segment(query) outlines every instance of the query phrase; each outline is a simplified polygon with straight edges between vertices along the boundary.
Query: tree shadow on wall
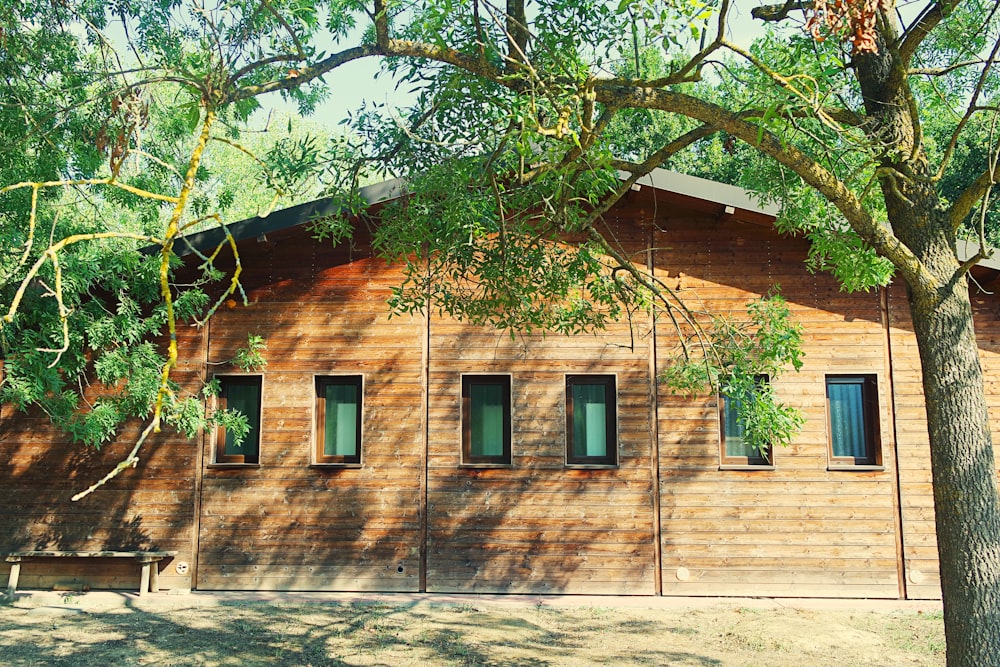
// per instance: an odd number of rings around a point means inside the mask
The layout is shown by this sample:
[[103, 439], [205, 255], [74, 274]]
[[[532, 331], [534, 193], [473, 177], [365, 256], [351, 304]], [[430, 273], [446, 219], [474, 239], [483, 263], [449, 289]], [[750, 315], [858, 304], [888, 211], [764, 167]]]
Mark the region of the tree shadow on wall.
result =
[[[0, 553], [35, 550], [68, 551], [128, 551], [161, 549], [190, 523], [188, 516], [178, 516], [172, 500], [186, 481], [163, 482], [154, 471], [157, 459], [170, 458], [167, 445], [158, 437], [147, 444], [137, 468], [125, 470], [118, 477], [76, 502], [70, 498], [97, 482], [127, 456], [135, 429], [127, 427], [114, 442], [99, 449], [69, 442], [40, 412], [12, 414], [9, 406], [4, 406], [0, 422], [0, 512], [5, 518], [0, 524]], [[86, 587], [134, 588], [138, 570], [133, 562], [121, 558], [100, 565], [88, 564], [83, 572], [77, 559], [50, 559], [26, 561], [21, 570], [21, 587], [64, 585]]]

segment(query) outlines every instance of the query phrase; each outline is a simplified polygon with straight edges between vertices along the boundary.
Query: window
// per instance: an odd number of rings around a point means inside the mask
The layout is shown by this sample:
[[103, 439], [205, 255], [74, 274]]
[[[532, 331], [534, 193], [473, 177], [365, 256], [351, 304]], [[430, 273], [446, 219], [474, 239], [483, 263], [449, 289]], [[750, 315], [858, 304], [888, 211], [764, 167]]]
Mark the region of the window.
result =
[[315, 439], [314, 462], [318, 464], [361, 464], [362, 404], [362, 376], [321, 376], [315, 378]]
[[587, 375], [566, 375], [566, 381], [567, 465], [617, 465], [617, 428], [615, 376]]
[[462, 399], [461, 404], [462, 426], [462, 464], [511, 465], [511, 377], [506, 375], [463, 375], [462, 380]]
[[875, 376], [866, 375], [834, 375], [826, 378], [830, 452], [830, 465], [880, 465], [877, 389]]
[[[720, 412], [721, 465], [751, 466], [767, 466], [772, 465], [773, 457], [770, 443], [763, 452], [751, 445], [745, 438], [745, 425], [739, 417], [738, 411], [743, 399], [733, 396], [721, 395], [719, 404]], [[761, 376], [757, 378], [757, 383], [768, 383], [768, 376]]]
[[216, 430], [216, 463], [253, 464], [259, 463], [259, 445], [261, 406], [261, 390], [262, 380], [261, 376], [215, 376], [221, 385], [218, 400], [218, 408], [237, 411], [246, 416], [249, 426], [249, 431], [242, 443], [237, 444], [232, 434], [220, 425]]

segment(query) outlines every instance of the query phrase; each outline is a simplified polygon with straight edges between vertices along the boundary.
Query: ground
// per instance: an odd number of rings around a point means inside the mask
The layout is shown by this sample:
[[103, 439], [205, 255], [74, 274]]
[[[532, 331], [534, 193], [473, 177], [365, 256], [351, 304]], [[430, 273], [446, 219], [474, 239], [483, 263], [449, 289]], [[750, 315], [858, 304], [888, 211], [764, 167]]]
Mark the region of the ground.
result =
[[155, 594], [138, 598], [134, 594], [102, 592], [77, 593], [19, 592], [16, 599], [0, 605], [0, 663], [7, 666], [125, 667], [135, 665], [224, 665], [335, 666], [480, 665], [525, 667], [611, 665], [660, 665], [702, 667], [781, 667], [927, 666], [944, 664], [943, 626], [940, 603], [740, 599], [462, 597], [425, 595], [359, 596], [313, 594]]

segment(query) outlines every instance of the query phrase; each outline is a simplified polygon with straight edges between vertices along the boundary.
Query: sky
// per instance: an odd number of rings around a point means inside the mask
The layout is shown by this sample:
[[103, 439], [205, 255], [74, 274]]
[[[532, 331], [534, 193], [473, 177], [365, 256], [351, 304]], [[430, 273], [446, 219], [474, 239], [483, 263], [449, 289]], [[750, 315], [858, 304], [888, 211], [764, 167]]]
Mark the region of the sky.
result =
[[[387, 74], [379, 74], [379, 59], [372, 58], [354, 61], [340, 67], [326, 78], [330, 91], [329, 96], [308, 119], [316, 124], [335, 130], [348, 114], [360, 108], [362, 104], [386, 104], [390, 109], [406, 105], [413, 99], [404, 86], [398, 89], [396, 82]], [[750, 8], [761, 3], [748, 0], [736, 0], [729, 21], [730, 39], [742, 46], [748, 46], [764, 32], [763, 23], [750, 17]], [[295, 104], [284, 101], [278, 94], [273, 93], [259, 99], [264, 109], [255, 117], [258, 123], [264, 123], [269, 115], [296, 115], [297, 111]], [[331, 44], [325, 47], [328, 52], [334, 52], [337, 47]]]

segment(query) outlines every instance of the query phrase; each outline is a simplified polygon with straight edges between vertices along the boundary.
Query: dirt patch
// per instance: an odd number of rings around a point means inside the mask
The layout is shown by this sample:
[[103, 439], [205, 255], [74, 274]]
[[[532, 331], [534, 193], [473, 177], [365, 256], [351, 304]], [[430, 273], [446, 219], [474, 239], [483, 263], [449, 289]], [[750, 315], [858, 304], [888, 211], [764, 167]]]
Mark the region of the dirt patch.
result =
[[290, 596], [265, 601], [219, 596], [151, 596], [142, 600], [108, 594], [33, 594], [0, 607], [0, 656], [6, 666], [122, 667], [135, 665], [183, 666], [265, 665], [322, 667], [348, 665], [478, 665], [528, 667], [557, 666], [660, 665], [702, 667], [778, 667], [927, 666], [944, 664], [943, 624], [940, 611], [893, 610], [889, 611], [770, 608], [722, 603], [694, 608], [615, 606], [615, 598], [598, 601], [599, 606], [560, 606], [483, 602], [436, 602], [432, 599], [382, 599], [375, 601], [297, 600]]

